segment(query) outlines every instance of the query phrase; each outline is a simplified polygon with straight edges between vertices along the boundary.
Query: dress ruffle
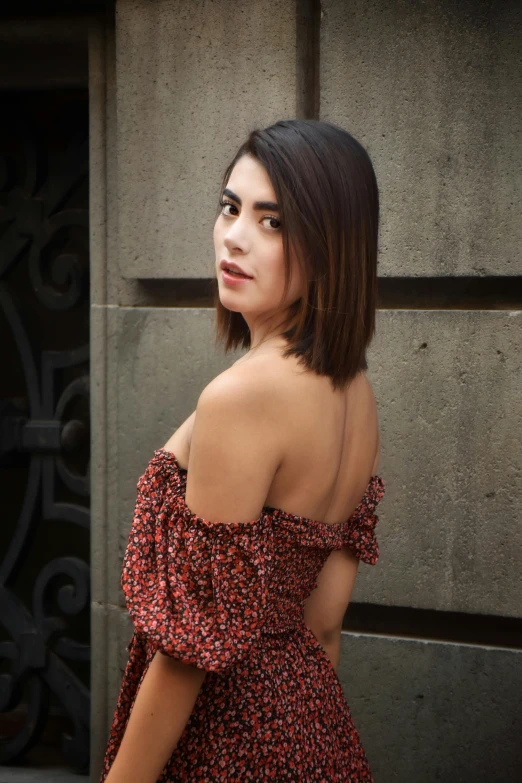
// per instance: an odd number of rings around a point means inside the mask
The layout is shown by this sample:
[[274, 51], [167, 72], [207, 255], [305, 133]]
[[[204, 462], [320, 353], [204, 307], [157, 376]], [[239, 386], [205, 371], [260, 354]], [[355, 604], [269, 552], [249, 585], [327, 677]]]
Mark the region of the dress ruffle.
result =
[[367, 490], [363, 499], [348, 521], [342, 527], [342, 545], [349, 547], [358, 558], [367, 564], [375, 565], [379, 557], [379, 547], [375, 529], [379, 519], [375, 509], [385, 493], [385, 485], [382, 477], [375, 475], [371, 479]]
[[222, 671], [239, 662], [258, 638], [262, 627], [266, 600], [265, 577], [265, 548], [258, 530], [261, 520], [255, 520], [251, 523], [227, 525], [209, 522], [191, 512], [179, 495], [173, 503], [162, 508], [156, 515], [148, 514], [135, 517], [124, 559], [121, 584], [125, 595], [128, 610], [138, 635], [144, 636], [154, 649], [208, 671]]

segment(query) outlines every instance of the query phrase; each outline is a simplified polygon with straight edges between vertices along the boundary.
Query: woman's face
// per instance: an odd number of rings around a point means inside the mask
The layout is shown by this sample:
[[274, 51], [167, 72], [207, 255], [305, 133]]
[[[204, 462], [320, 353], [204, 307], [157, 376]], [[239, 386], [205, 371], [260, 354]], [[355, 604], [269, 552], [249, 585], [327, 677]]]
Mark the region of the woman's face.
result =
[[[255, 323], [257, 315], [274, 316], [287, 308], [301, 295], [297, 267], [293, 266], [290, 287], [285, 301], [281, 309], [280, 301], [284, 286], [284, 271], [285, 267], [281, 224], [275, 194], [267, 172], [258, 160], [249, 155], [243, 155], [234, 167], [222, 195], [222, 207], [214, 228], [215, 265], [221, 303], [229, 310], [243, 313], [251, 329]], [[227, 262], [234, 261], [251, 279], [234, 284], [225, 280], [221, 266], [222, 261]]]

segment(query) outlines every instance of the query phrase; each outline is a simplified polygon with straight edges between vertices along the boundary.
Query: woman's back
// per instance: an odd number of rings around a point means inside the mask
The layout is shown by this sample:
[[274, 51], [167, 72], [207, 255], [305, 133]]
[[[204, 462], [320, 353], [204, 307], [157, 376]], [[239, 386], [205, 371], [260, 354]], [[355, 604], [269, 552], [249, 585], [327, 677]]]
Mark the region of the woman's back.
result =
[[[377, 472], [379, 457], [379, 434], [376, 402], [370, 382], [364, 372], [360, 373], [344, 391], [333, 391], [329, 378], [309, 371], [304, 372], [295, 357], [284, 358], [273, 349], [263, 354], [243, 357], [222, 373], [239, 382], [245, 372], [271, 388], [274, 417], [280, 438], [284, 456], [274, 477], [265, 501], [266, 506], [283, 509], [293, 514], [333, 524], [346, 520], [360, 502], [371, 476]], [[195, 410], [163, 447], [176, 454], [181, 466], [188, 467], [192, 432], [195, 421]]]

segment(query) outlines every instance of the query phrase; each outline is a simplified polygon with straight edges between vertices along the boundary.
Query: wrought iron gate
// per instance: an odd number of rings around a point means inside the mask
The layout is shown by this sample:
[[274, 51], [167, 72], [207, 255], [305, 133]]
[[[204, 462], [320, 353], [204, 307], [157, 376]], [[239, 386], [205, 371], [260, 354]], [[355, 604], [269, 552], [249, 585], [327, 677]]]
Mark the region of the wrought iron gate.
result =
[[39, 741], [50, 714], [58, 715], [65, 728], [61, 747], [69, 763], [80, 772], [87, 770], [89, 727], [89, 373], [88, 103], [86, 90], [2, 93], [0, 197], [0, 491], [0, 661], [1, 763], [18, 760]]

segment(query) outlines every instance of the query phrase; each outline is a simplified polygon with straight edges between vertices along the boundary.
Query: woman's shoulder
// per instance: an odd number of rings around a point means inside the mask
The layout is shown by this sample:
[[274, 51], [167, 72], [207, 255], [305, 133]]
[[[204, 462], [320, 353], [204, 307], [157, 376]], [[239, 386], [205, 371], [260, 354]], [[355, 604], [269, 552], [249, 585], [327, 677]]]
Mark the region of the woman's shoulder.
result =
[[291, 374], [290, 362], [277, 356], [263, 355], [244, 362], [235, 363], [216, 376], [205, 386], [200, 395], [200, 399], [207, 399], [218, 398], [222, 395], [227, 396], [231, 394], [245, 396], [254, 401], [275, 402], [288, 386]]
[[304, 367], [297, 356], [284, 357], [275, 353], [262, 355], [245, 361], [239, 360], [215, 377], [205, 386], [200, 395], [203, 401], [222, 397], [250, 400], [255, 408], [260, 405], [264, 411], [268, 407], [280, 412], [285, 419], [290, 413], [288, 406], [297, 413], [301, 402], [305, 410], [312, 404], [328, 405], [336, 400], [343, 405], [342, 400], [352, 401], [350, 407], [360, 413], [376, 410], [376, 400], [372, 384], [365, 371], [361, 371], [350, 383], [345, 391], [333, 391], [329, 377], [320, 375]]

